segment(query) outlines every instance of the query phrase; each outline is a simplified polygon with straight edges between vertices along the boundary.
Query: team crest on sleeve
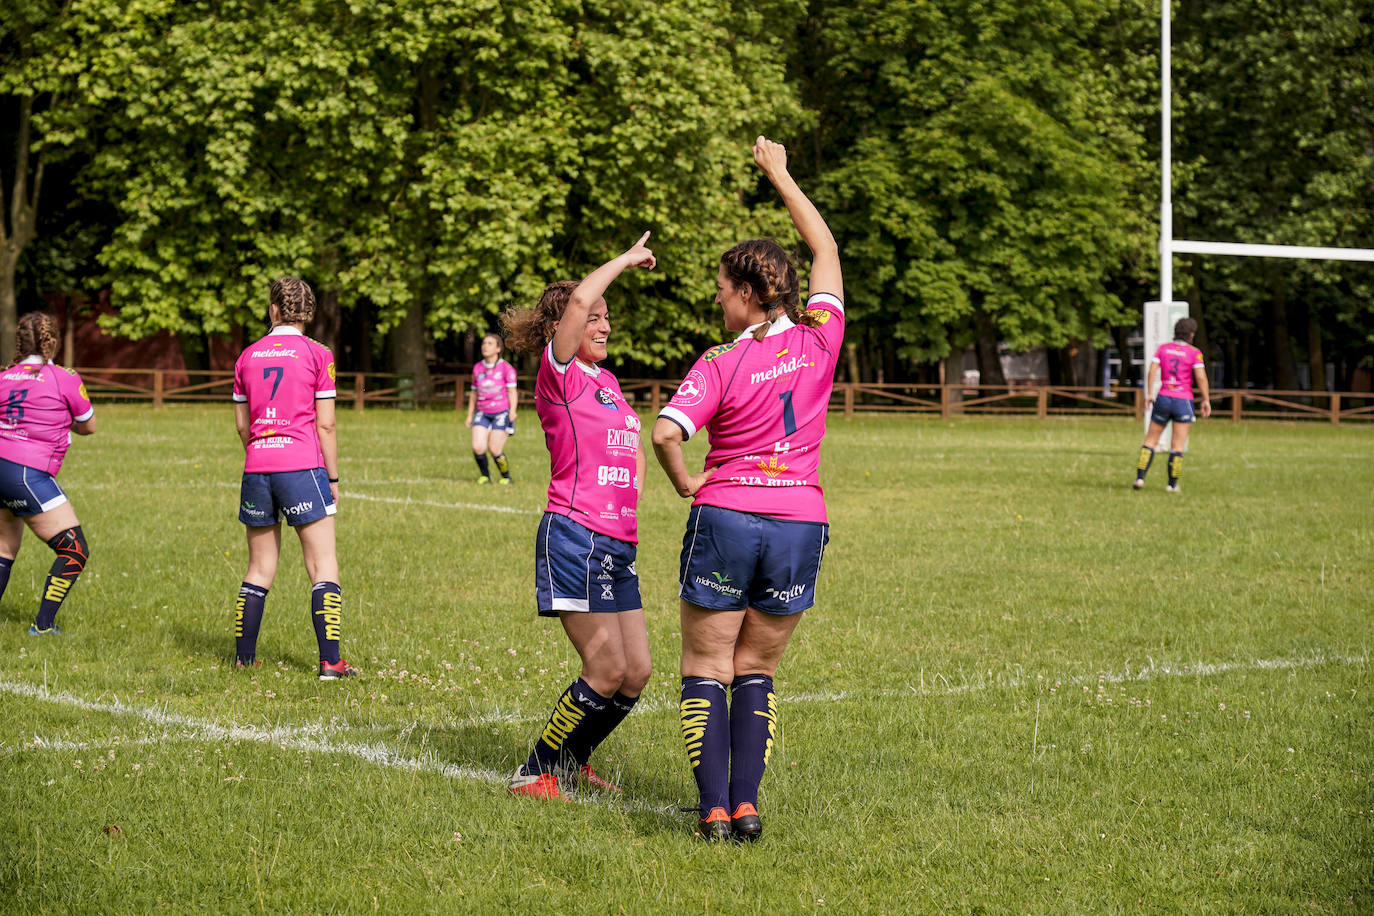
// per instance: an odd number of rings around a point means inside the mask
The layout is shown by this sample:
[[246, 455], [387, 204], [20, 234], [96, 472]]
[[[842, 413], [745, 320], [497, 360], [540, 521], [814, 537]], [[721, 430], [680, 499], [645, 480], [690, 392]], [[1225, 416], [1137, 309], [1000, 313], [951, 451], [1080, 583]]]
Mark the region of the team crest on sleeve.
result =
[[818, 326], [823, 326], [833, 317], [833, 313], [827, 309], [807, 310], [813, 316]]
[[702, 357], [702, 360], [708, 362], [728, 352], [736, 346], [739, 341], [732, 341], [732, 342], [716, 345], [705, 352]]
[[89, 401], [89, 398], [86, 386], [83, 382], [79, 387], [78, 393], [81, 398], [85, 400]]
[[692, 407], [702, 402], [705, 398], [707, 382], [704, 376], [698, 369], [692, 369], [685, 378], [669, 403], [681, 407]]
[[335, 364], [332, 360], [328, 365], [327, 369], [327, 373], [331, 381], [336, 379], [336, 368]]

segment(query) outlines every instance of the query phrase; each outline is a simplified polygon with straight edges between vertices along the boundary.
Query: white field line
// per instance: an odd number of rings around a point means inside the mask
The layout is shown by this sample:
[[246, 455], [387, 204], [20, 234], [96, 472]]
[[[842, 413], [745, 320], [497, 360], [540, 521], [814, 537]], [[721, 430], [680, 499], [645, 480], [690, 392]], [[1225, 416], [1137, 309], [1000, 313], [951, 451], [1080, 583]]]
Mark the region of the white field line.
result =
[[[342, 503], [357, 500], [450, 509], [486, 511], [509, 514], [532, 515], [542, 514], [542, 510], [529, 509], [500, 504], [489, 504], [466, 502], [446, 502], [406, 497], [395, 497], [371, 495], [349, 488], [344, 488], [339, 498]], [[177, 484], [178, 489], [199, 488], [238, 489], [240, 484], [226, 481], [202, 482], [185, 482]], [[444, 482], [435, 480], [428, 481], [406, 480], [402, 481], [367, 481], [362, 486], [375, 487], [384, 487], [394, 483], [398, 485], [431, 484]], [[127, 489], [127, 485], [115, 483], [94, 483], [79, 486], [80, 492], [113, 489]]]
[[[494, 771], [444, 762], [429, 751], [420, 756], [405, 756], [380, 743], [362, 744], [312, 737], [348, 729], [320, 723], [303, 726], [228, 726], [155, 707], [134, 706], [117, 700], [93, 701], [65, 692], [53, 693], [40, 686], [0, 679], [0, 691], [64, 706], [120, 716], [132, 716], [164, 730], [164, 736], [118, 742], [122, 745], [159, 743], [165, 739], [210, 742], [246, 741], [302, 752], [350, 756], [383, 767], [435, 774], [451, 779], [503, 784], [507, 777]], [[1232, 672], [1306, 669], [1326, 664], [1366, 665], [1367, 657], [1315, 653], [1300, 657], [1182, 665], [1157, 665], [1150, 659], [1146, 667], [1122, 673], [1102, 672], [1095, 676], [1078, 675], [1058, 679], [1061, 685], [1137, 682], [1163, 678], [1206, 677]], [[790, 704], [880, 696], [938, 695], [949, 696], [991, 689], [1013, 689], [1034, 683], [1051, 683], [1053, 678], [1040, 674], [1034, 679], [1021, 675], [1006, 678], [990, 677], [982, 681], [951, 686], [942, 674], [935, 677], [945, 685], [934, 689], [909, 685], [899, 690], [823, 692], [785, 695], [779, 699]], [[655, 804], [641, 798], [575, 794], [567, 797], [583, 803], [673, 817], [678, 805]], [[49, 741], [36, 737], [20, 749], [86, 749], [87, 743]], [[507, 722], [543, 720], [544, 714], [535, 717], [509, 713], [467, 717], [470, 722]], [[677, 706], [664, 701], [641, 703], [641, 711], [657, 711]], [[173, 727], [181, 729], [179, 733], [168, 732]]]
[[0, 691], [73, 708], [121, 716], [132, 716], [163, 730], [182, 729], [185, 739], [215, 743], [236, 741], [258, 743], [306, 753], [340, 754], [385, 767], [442, 775], [446, 778], [504, 784], [506, 777], [494, 771], [442, 762], [429, 752], [419, 757], [402, 755], [381, 744], [363, 744], [327, 740], [309, 735], [322, 735], [331, 730], [329, 726], [228, 726], [155, 707], [134, 706], [117, 700], [93, 701], [64, 692], [51, 693], [36, 685], [0, 680]]

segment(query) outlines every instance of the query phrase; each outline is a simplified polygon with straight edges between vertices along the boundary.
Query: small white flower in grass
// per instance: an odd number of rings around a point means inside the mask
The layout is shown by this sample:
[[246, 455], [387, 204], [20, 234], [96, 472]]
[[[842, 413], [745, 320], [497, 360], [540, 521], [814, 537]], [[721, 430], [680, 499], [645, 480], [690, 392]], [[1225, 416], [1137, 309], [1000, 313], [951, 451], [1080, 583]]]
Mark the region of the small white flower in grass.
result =
[[454, 832], [452, 838], [453, 842], [458, 843], [462, 842], [462, 834], [458, 832]]
[[1291, 754], [1291, 753], [1295, 753], [1294, 748], [1290, 747], [1288, 749], [1287, 747], [1287, 752]]

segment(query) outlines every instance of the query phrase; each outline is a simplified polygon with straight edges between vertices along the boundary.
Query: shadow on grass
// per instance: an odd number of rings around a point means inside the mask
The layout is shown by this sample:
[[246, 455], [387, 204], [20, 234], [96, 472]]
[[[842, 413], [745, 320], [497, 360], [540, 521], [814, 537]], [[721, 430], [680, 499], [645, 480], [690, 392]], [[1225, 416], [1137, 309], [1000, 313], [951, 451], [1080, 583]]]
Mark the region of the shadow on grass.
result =
[[18, 600], [0, 602], [0, 620], [24, 624], [26, 625], [32, 622], [36, 606], [25, 605], [21, 607]]
[[[232, 628], [212, 632], [201, 628], [174, 626], [171, 631], [174, 640], [183, 649], [189, 653], [205, 657], [229, 666], [234, 662], [235, 643]], [[260, 641], [258, 659], [266, 664], [284, 662], [290, 667], [313, 673], [318, 671], [318, 661], [312, 657], [301, 657], [295, 654], [272, 651], [272, 646], [264, 646]]]

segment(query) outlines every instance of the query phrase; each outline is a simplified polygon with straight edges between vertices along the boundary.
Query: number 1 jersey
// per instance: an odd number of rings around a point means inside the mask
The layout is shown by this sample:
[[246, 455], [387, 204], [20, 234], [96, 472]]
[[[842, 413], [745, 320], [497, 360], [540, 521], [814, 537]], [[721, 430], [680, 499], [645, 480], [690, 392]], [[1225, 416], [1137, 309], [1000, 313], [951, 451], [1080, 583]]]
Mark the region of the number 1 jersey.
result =
[[322, 468], [324, 463], [317, 431], [315, 400], [336, 397], [335, 366], [331, 351], [289, 325], [277, 328], [245, 349], [236, 362], [233, 395], [234, 402], [247, 403], [250, 415], [250, 438], [246, 451], [244, 473], [261, 473]]
[[830, 293], [815, 293], [807, 302], [808, 312], [821, 322], [816, 328], [797, 325], [785, 316], [775, 321], [762, 341], [755, 341], [748, 329], [737, 340], [710, 348], [699, 359], [659, 416], [679, 424], [688, 439], [703, 427], [708, 430], [710, 447], [705, 465], [716, 470], [696, 494], [694, 503], [793, 520], [827, 522], [823, 491], [818, 478], [819, 448], [826, 432], [826, 416], [843, 335], [844, 315], [842, 302]]

